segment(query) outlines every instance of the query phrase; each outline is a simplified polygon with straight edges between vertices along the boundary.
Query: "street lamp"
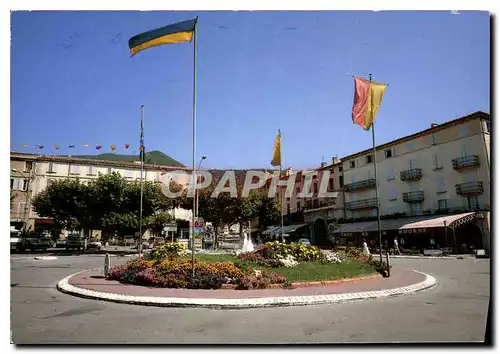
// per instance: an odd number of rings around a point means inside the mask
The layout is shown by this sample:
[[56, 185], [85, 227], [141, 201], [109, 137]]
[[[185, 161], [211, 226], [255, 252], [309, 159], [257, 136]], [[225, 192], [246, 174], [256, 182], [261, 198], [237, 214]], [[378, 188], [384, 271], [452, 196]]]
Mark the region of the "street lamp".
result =
[[30, 179], [22, 172], [14, 168], [11, 169], [12, 172], [20, 174], [22, 177], [28, 181], [26, 190], [25, 199], [25, 203], [23, 217], [23, 228], [24, 232], [26, 230], [27, 218], [27, 209], [28, 211], [27, 205], [28, 207], [29, 189]]

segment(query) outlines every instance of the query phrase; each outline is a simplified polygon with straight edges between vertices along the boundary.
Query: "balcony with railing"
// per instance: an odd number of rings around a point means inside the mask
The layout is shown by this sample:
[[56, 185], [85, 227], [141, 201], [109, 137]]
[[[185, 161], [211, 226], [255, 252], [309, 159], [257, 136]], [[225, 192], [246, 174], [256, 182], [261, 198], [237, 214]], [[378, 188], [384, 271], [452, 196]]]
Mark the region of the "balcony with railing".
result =
[[403, 193], [403, 201], [407, 203], [420, 203], [424, 201], [424, 192], [422, 191], [410, 191], [412, 192], [407, 192]]
[[359, 190], [375, 188], [376, 186], [376, 180], [374, 179], [368, 179], [360, 181], [350, 183], [348, 184], [344, 184], [343, 188], [345, 192], [349, 192]]
[[453, 169], [458, 170], [459, 170], [471, 167], [477, 167], [480, 165], [479, 156], [477, 155], [467, 155], [462, 157], [453, 159], [452, 162]]
[[418, 168], [411, 168], [400, 172], [400, 180], [403, 181], [416, 181], [421, 179], [422, 177], [422, 169]]
[[317, 198], [319, 199], [308, 200], [306, 203], [304, 210], [309, 210], [326, 207], [331, 206], [333, 206], [332, 207], [336, 205], [336, 198]]
[[369, 209], [376, 208], [378, 204], [377, 202], [377, 198], [368, 198], [370, 199], [365, 199], [348, 202], [345, 203], [345, 208], [349, 210]]
[[476, 181], [472, 182], [468, 182], [464, 183], [456, 184], [456, 193], [457, 195], [466, 196], [473, 196], [482, 194], [484, 192], [483, 185], [481, 181]]

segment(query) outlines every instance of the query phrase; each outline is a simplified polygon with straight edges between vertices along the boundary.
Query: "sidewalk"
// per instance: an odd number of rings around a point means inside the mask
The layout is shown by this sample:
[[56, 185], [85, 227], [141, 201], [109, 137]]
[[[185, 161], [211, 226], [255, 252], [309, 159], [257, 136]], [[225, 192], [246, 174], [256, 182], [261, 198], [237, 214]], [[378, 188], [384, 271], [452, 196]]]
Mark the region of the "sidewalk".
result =
[[304, 287], [293, 289], [233, 290], [203, 290], [185, 289], [151, 288], [120, 283], [116, 281], [107, 281], [102, 276], [102, 270], [96, 270], [81, 272], [68, 277], [59, 282], [58, 289], [63, 292], [82, 297], [124, 303], [155, 306], [229, 308], [241, 308], [281, 306], [323, 304], [395, 296], [414, 292], [434, 286], [438, 282], [432, 276], [412, 270], [400, 269], [393, 269], [390, 278], [377, 277], [325, 286]]

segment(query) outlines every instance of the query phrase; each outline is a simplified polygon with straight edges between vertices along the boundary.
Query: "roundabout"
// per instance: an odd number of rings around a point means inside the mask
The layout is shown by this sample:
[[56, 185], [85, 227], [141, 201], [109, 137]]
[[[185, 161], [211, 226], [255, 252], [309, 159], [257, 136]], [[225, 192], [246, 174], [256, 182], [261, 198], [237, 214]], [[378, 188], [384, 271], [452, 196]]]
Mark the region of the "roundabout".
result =
[[422, 272], [406, 269], [398, 269], [393, 271], [390, 278], [383, 278], [379, 276], [373, 276], [329, 282], [322, 285], [317, 283], [310, 286], [302, 286], [290, 289], [233, 290], [219, 289], [213, 290], [193, 289], [154, 288], [128, 284], [107, 280], [102, 275], [102, 270], [96, 269], [76, 273], [61, 280], [57, 285], [58, 290], [64, 293], [85, 298], [128, 304], [165, 307], [196, 307], [218, 309], [236, 309], [291, 306], [312, 305], [340, 303], [397, 296], [413, 293], [433, 287], [437, 284], [437, 280], [432, 276]]
[[[490, 260], [452, 259], [445, 261], [438, 259], [393, 259], [390, 278], [335, 283], [338, 292], [326, 291], [334, 286], [314, 286], [313, 296], [346, 293], [373, 292], [404, 287], [424, 280], [424, 275], [405, 270], [411, 269], [430, 275], [437, 279], [438, 285], [416, 293], [394, 294], [369, 301], [344, 300], [342, 304], [325, 303], [312, 306], [276, 306], [264, 308], [230, 309], [222, 310], [200, 306], [176, 307], [167, 305], [143, 306], [64, 293], [56, 288], [60, 280], [80, 272], [68, 282], [75, 287], [98, 291], [139, 296], [170, 297], [185, 298], [188, 294], [182, 289], [170, 289], [168, 294], [154, 294], [149, 291], [164, 291], [168, 290], [143, 288], [141, 293], [124, 292], [125, 286], [109, 283], [108, 288], [98, 290], [97, 285], [104, 280], [90, 277], [103, 275], [103, 258], [99, 256], [86, 255], [62, 257], [43, 262], [28, 258], [11, 257], [11, 301], [12, 341], [17, 344], [108, 344], [112, 343], [131, 344], [223, 344], [344, 343], [386, 343], [396, 340], [400, 342], [483, 341], [490, 290]], [[288, 290], [281, 289], [255, 290], [197, 290], [200, 296], [207, 292], [215, 292], [214, 298], [224, 299], [232, 296], [241, 297], [243, 293], [280, 297], [305, 295], [306, 288]], [[128, 258], [113, 258], [113, 266], [125, 264]], [[400, 279], [405, 274], [412, 274], [412, 281]]]

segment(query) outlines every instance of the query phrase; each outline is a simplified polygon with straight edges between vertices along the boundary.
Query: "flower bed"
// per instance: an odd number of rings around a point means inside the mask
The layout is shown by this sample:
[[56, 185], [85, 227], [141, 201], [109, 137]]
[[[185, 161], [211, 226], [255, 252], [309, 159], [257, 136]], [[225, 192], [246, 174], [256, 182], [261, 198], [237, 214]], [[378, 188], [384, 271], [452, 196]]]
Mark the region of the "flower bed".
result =
[[237, 255], [238, 259], [245, 261], [256, 262], [271, 267], [292, 267], [296, 266], [302, 262], [311, 262], [316, 261], [324, 263], [341, 263], [345, 258], [339, 254], [327, 254], [322, 252], [317, 246], [294, 243], [287, 244], [278, 242], [268, 242], [252, 252], [241, 253]]
[[253, 252], [241, 253], [236, 256], [232, 255], [198, 255], [195, 264], [195, 276], [192, 275], [192, 261], [186, 257], [189, 252], [183, 244], [175, 242], [165, 244], [156, 248], [142, 259], [131, 260], [124, 265], [112, 268], [106, 277], [110, 280], [117, 280], [124, 283], [144, 286], [157, 287], [200, 289], [234, 288], [243, 290], [248, 289], [262, 289], [272, 287], [289, 287], [292, 282], [303, 281], [327, 281], [362, 275], [372, 274], [374, 270], [372, 266], [350, 258], [347, 254], [326, 254], [321, 252], [318, 247], [299, 244], [266, 243]]

